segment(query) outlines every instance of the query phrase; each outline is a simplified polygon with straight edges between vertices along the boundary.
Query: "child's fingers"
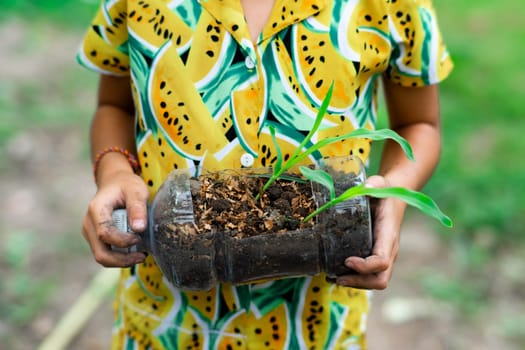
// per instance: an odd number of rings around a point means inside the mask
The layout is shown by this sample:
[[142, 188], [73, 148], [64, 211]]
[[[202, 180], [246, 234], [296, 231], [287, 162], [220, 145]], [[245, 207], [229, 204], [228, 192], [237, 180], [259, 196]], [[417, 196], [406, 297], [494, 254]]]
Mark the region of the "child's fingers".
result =
[[354, 257], [350, 257], [346, 259], [345, 264], [347, 267], [357, 272], [357, 273], [365, 275], [370, 274], [375, 274], [383, 272], [387, 270], [391, 266], [391, 261], [389, 257], [383, 256], [373, 255], [366, 258]]
[[387, 286], [390, 279], [390, 273], [392, 265], [388, 258], [380, 256], [373, 255], [365, 259], [357, 257], [351, 257], [345, 260], [345, 264], [350, 268], [356, 272], [356, 274], [342, 276], [337, 278], [336, 283], [350, 287], [366, 289], [385, 289]]
[[96, 198], [92, 200], [89, 206], [88, 213], [86, 214], [89, 226], [87, 227], [90, 239], [91, 237], [90, 243], [94, 243], [95, 238], [99, 241], [109, 246], [113, 245], [119, 247], [127, 247], [136, 244], [140, 238], [131, 234], [120, 232], [113, 223], [112, 214], [114, 209], [112, 204], [102, 204], [100, 199]]
[[82, 234], [88, 242], [95, 260], [104, 267], [124, 267], [133, 265], [142, 262], [145, 258], [145, 253], [130, 253], [128, 254], [112, 251], [109, 245], [100, 239], [96, 230], [96, 226], [87, 214], [83, 223]]
[[373, 255], [366, 258], [354, 257], [347, 258], [345, 262], [346, 266], [350, 268], [356, 272], [356, 274], [342, 276], [337, 279], [336, 283], [351, 287], [365, 289], [374, 289], [381, 290], [386, 289], [390, 280], [393, 263], [389, 256]]
[[386, 289], [390, 280], [391, 272], [390, 274], [390, 269], [381, 273], [362, 275], [358, 274], [354, 275], [347, 275], [341, 276], [336, 279], [337, 284], [349, 287], [361, 289], [369, 289], [382, 290]]

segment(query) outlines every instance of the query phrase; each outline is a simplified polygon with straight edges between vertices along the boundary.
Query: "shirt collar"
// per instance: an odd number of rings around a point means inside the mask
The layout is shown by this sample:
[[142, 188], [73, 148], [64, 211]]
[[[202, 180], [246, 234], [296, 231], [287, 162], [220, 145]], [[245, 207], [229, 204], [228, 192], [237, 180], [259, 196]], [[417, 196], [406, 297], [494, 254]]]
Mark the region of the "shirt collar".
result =
[[[294, 1], [288, 0], [275, 0], [274, 7], [270, 15], [268, 22], [263, 30], [262, 34], [258, 39], [262, 41], [274, 35], [280, 31], [315, 14], [325, 7], [328, 0], [298, 0]], [[245, 21], [243, 12], [240, 0], [198, 0], [202, 7], [208, 11], [217, 21], [221, 23], [237, 42], [242, 43], [250, 39], [249, 31]]]

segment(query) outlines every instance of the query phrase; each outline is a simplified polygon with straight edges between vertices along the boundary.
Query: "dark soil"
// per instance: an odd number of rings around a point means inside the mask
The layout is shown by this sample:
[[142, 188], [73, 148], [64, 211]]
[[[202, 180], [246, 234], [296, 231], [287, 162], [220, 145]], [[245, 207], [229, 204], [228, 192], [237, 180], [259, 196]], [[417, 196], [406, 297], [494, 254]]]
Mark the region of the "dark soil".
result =
[[[318, 205], [325, 202], [327, 195], [326, 191], [302, 179], [290, 180], [278, 180], [257, 198], [267, 178], [259, 176], [245, 176], [234, 173], [227, 174], [203, 176], [190, 180], [195, 223], [174, 224], [172, 204], [162, 203], [166, 208], [166, 217], [157, 217], [155, 237], [158, 246], [154, 254], [163, 271], [174, 284], [181, 288], [196, 290], [210, 289], [219, 281], [241, 283], [273, 277], [285, 277], [317, 274], [323, 270], [331, 277], [352, 272], [344, 266], [345, 258], [352, 255], [367, 256], [372, 248], [370, 222], [367, 202], [354, 201], [347, 205], [323, 212], [314, 220], [304, 221], [305, 217], [316, 209]], [[338, 181], [342, 191], [357, 181], [351, 176], [347, 181]], [[172, 190], [173, 197], [168, 201], [179, 202]]]
[[191, 186], [198, 189], [192, 192], [197, 227], [205, 231], [215, 230], [239, 238], [247, 237], [270, 233], [281, 233], [314, 226], [313, 220], [303, 222], [304, 218], [316, 208], [310, 182], [302, 181], [290, 181], [280, 180], [271, 185], [257, 200], [256, 198], [268, 178], [251, 176], [247, 177], [234, 175], [228, 176], [201, 176], [200, 181], [200, 186]]

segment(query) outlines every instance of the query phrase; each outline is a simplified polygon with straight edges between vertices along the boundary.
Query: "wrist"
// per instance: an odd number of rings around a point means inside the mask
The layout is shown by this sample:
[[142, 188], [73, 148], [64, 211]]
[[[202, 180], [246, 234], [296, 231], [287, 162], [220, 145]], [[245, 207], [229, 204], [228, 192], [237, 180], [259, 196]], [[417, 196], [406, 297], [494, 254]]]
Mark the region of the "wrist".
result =
[[112, 177], [118, 173], [125, 173], [136, 174], [140, 173], [140, 166], [134, 155], [127, 150], [117, 147], [110, 148], [106, 148], [98, 153], [95, 157], [93, 165], [93, 172], [95, 181], [98, 185], [105, 180]]

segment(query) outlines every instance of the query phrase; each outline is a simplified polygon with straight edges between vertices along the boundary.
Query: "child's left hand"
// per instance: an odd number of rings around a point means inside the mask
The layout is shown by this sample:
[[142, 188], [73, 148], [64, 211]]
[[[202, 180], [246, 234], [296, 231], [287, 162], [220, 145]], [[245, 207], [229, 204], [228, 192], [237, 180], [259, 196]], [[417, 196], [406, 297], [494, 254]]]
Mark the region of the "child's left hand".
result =
[[[336, 279], [336, 283], [345, 286], [363, 289], [375, 289], [382, 290], [386, 288], [390, 280], [393, 269], [393, 265], [397, 257], [399, 249], [400, 233], [400, 228], [405, 206], [397, 200], [391, 198], [383, 199], [376, 199], [370, 198], [373, 216], [373, 230], [374, 244], [372, 253], [368, 258], [355, 257], [357, 256], [348, 257], [345, 261], [346, 266], [357, 273], [341, 276]], [[373, 176], [367, 179], [367, 185], [378, 188], [388, 186], [387, 180], [381, 176]]]

